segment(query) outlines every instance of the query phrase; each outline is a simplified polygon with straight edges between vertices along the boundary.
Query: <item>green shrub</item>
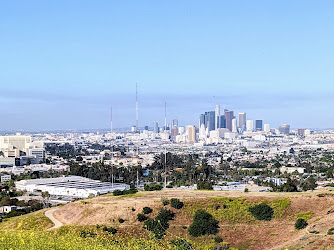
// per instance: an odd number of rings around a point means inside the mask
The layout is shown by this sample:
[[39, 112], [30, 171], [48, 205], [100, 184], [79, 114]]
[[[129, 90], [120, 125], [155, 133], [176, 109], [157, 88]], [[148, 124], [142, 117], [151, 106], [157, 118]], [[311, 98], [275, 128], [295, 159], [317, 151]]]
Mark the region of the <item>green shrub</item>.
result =
[[175, 213], [167, 209], [162, 208], [159, 212], [155, 219], [147, 218], [145, 222], [144, 223], [144, 228], [150, 231], [154, 234], [157, 239], [159, 239], [163, 238], [164, 235], [166, 230], [169, 228], [169, 220], [173, 220]]
[[220, 236], [216, 236], [214, 239], [215, 244], [216, 243], [220, 243], [224, 241], [223, 240]]
[[329, 235], [334, 235], [334, 228], [330, 228], [327, 233]]
[[299, 230], [305, 228], [308, 224], [305, 219], [301, 218], [297, 219], [297, 220], [295, 224], [295, 228]]
[[132, 186], [131, 187], [129, 190], [114, 190], [113, 193], [114, 196], [118, 196], [122, 195], [133, 194], [138, 192], [138, 190]]
[[172, 220], [174, 218], [175, 214], [175, 213], [168, 209], [161, 208], [159, 212], [155, 219], [160, 222], [160, 223], [166, 230], [169, 226], [169, 220]]
[[212, 183], [208, 182], [200, 181], [202, 182], [197, 183], [197, 189], [200, 190], [213, 190], [213, 188]]
[[149, 191], [162, 190], [163, 186], [159, 184], [154, 183], [150, 183], [152, 184], [146, 185], [145, 183], [144, 188], [145, 191]]
[[180, 200], [176, 198], [172, 198], [170, 201], [171, 203], [171, 207], [175, 208], [176, 209], [181, 209], [183, 207], [184, 203], [180, 201]]
[[118, 219], [119, 223], [121, 223], [121, 224], [125, 222], [125, 220], [121, 218]]
[[193, 248], [191, 244], [184, 239], [180, 239], [172, 241], [171, 240], [171, 244], [174, 248], [172, 249], [179, 250], [192, 250]]
[[137, 220], [140, 222], [142, 222], [148, 219], [148, 217], [141, 213], [137, 214]]
[[153, 210], [149, 207], [144, 207], [143, 210], [144, 215], [145, 214], [149, 214], [152, 213]]
[[117, 229], [113, 228], [114, 227], [109, 227], [109, 228], [105, 226], [103, 227], [103, 231], [105, 231], [112, 234], [116, 234], [117, 233]]
[[188, 231], [191, 236], [197, 237], [202, 235], [206, 235], [214, 234], [218, 233], [219, 223], [211, 214], [206, 211], [202, 209], [198, 209], [200, 210], [197, 210], [194, 216], [193, 223], [189, 226]]
[[249, 207], [249, 212], [258, 220], [264, 220], [269, 221], [272, 219], [274, 212], [274, 211], [269, 205], [265, 203], [260, 203], [262, 204], [255, 205], [251, 207]]

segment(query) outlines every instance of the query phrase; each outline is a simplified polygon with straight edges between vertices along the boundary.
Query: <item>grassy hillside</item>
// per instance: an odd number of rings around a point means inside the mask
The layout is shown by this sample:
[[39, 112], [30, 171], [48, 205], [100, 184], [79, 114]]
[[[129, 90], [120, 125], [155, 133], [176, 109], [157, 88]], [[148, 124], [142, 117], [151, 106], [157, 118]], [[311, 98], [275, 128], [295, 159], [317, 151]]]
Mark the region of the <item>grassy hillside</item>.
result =
[[[334, 207], [334, 197], [331, 190], [302, 193], [253, 193], [202, 191], [187, 191], [170, 190], [157, 192], [141, 192], [137, 194], [123, 197], [116, 197], [108, 195], [82, 201], [78, 201], [59, 208], [53, 215], [66, 225], [57, 230], [45, 231], [52, 226], [52, 222], [44, 216], [44, 211], [40, 211], [30, 214], [8, 219], [0, 224], [0, 249], [124, 249], [187, 249], [176, 246], [175, 241], [186, 239], [194, 249], [212, 249], [216, 246], [229, 244], [231, 248], [240, 249], [283, 249], [287, 247], [291, 249], [329, 249], [334, 242], [334, 235], [327, 235], [328, 230], [334, 226], [334, 213], [330, 212]], [[162, 207], [161, 197], [169, 199], [173, 197], [178, 198], [185, 203], [182, 209], [173, 209], [169, 204], [164, 207], [176, 213], [162, 240], [155, 239], [152, 233], [144, 229], [142, 222], [137, 221], [137, 214], [142, 212], [143, 207], [148, 206], [154, 211], [146, 216], [153, 219]], [[193, 215], [199, 209], [204, 209], [214, 216], [219, 222], [219, 233], [215, 235], [207, 235], [199, 237], [189, 236], [188, 229], [193, 220]], [[259, 221], [248, 211], [250, 207], [264, 202], [273, 208], [273, 218], [269, 221]], [[304, 218], [309, 224], [306, 229], [296, 230], [294, 225], [297, 218]], [[101, 229], [105, 226], [117, 229], [117, 234], [112, 234]], [[215, 236], [220, 236], [224, 243], [215, 243]]]

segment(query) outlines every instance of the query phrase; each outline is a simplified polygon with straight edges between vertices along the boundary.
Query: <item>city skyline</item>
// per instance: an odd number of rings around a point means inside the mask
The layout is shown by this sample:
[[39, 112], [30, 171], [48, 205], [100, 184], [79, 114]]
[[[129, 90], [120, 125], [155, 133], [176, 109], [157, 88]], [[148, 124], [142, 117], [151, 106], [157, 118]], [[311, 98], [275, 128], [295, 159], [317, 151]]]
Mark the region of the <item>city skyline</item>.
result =
[[[329, 107], [333, 106], [333, 54], [332, 45], [334, 41], [332, 12], [334, 5], [333, 1], [324, 1], [320, 3], [300, 1], [282, 1], [278, 2], [258, 1], [239, 3], [212, 1], [208, 3], [189, 1], [171, 1], [167, 3], [149, 1], [144, 3], [102, 1], [95, 3], [70, 1], [66, 4], [35, 1], [33, 2], [1, 3], [0, 16], [2, 35], [0, 42], [0, 81], [2, 85], [0, 100], [1, 130], [72, 129], [109, 128], [109, 106], [113, 106], [114, 128], [129, 127], [135, 124], [136, 115], [135, 104], [135, 86], [138, 82], [139, 104], [139, 127], [152, 124], [155, 119], [160, 124], [164, 123], [164, 103], [167, 102], [167, 120], [178, 118], [181, 124], [198, 124], [198, 115], [207, 110], [215, 110], [215, 104], [225, 105], [228, 109], [249, 114], [249, 119], [262, 119], [273, 127], [288, 123], [294, 128], [333, 128], [334, 117], [329, 115]], [[310, 114], [318, 113], [316, 119], [310, 119]]]

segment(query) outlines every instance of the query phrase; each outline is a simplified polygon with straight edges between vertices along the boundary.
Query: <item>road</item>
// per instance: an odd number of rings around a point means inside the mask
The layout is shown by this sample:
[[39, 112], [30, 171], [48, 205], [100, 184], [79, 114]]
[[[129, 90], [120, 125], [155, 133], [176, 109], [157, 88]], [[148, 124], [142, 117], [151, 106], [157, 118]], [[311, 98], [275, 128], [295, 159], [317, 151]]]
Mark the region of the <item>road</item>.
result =
[[64, 225], [63, 224], [63, 223], [56, 219], [53, 215], [54, 212], [60, 208], [55, 208], [53, 209], [48, 210], [45, 212], [45, 216], [49, 218], [54, 224], [54, 226], [46, 230], [50, 230], [58, 228]]

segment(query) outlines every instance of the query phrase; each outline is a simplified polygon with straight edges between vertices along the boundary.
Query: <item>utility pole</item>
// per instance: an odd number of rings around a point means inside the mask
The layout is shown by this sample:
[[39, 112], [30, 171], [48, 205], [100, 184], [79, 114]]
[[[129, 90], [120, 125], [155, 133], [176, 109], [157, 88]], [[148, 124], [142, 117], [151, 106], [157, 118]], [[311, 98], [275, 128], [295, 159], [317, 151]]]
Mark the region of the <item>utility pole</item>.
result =
[[111, 168], [112, 166], [111, 173], [112, 171], [111, 175], [112, 174], [111, 178], [112, 188], [114, 185], [114, 170], [113, 155], [114, 157], [113, 150], [112, 134], [112, 128], [113, 130], [112, 123], [112, 106], [111, 108], [111, 139], [110, 137], [111, 143]]
[[136, 85], [136, 133], [138, 133], [138, 97], [137, 82]]
[[167, 185], [167, 168], [166, 170], [167, 166], [167, 155], [166, 144], [165, 146], [165, 158], [164, 156], [165, 160], [165, 170], [164, 185], [165, 189]]
[[139, 167], [139, 156], [138, 152], [139, 154], [138, 149], [138, 144], [137, 147], [137, 189], [139, 185], [139, 169], [138, 171]]

